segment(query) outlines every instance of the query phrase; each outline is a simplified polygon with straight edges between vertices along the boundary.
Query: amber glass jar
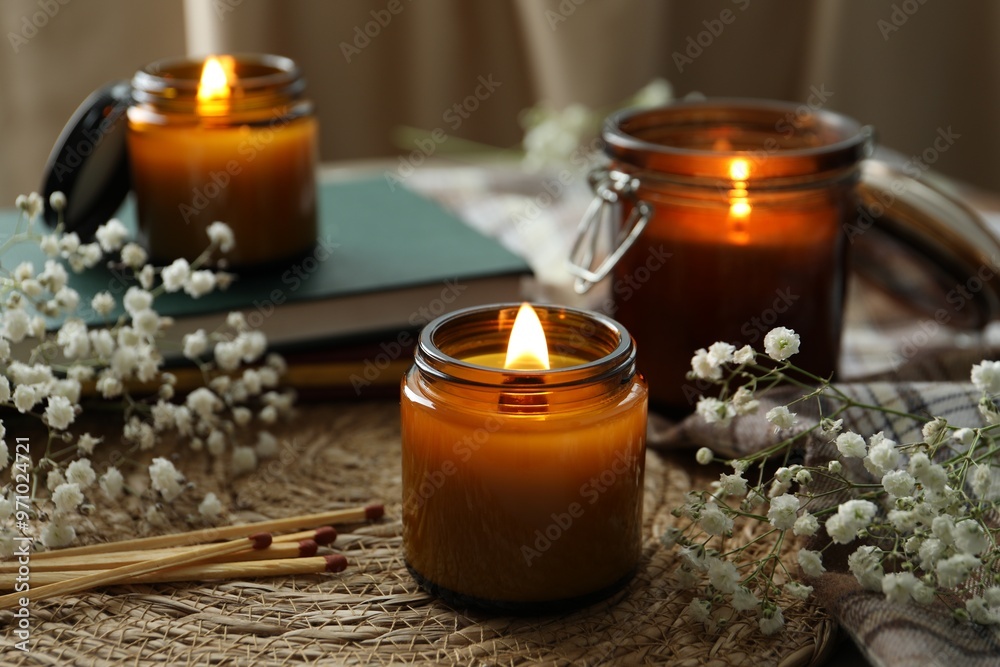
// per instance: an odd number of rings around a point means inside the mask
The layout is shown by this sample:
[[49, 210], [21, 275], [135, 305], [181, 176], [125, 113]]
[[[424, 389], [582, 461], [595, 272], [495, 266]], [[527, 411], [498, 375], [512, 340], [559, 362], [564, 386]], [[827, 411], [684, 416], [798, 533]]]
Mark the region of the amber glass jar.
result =
[[402, 382], [402, 450], [404, 545], [407, 564], [423, 586], [455, 602], [493, 608], [537, 611], [577, 604], [605, 595], [624, 584], [635, 571], [640, 555], [647, 396], [645, 383], [635, 368], [635, 345], [625, 328], [605, 316], [566, 308], [535, 306], [548, 339], [551, 370], [504, 370], [502, 364], [517, 304], [466, 309], [437, 319], [422, 330], [413, 366]]
[[604, 203], [613, 207], [611, 218], [618, 221], [617, 253], [600, 268], [590, 266], [588, 239], [577, 245], [579, 290], [612, 272], [613, 315], [629, 328], [640, 346], [639, 367], [648, 378], [652, 403], [673, 412], [689, 411], [705, 388], [685, 378], [694, 351], [719, 340], [761, 349], [763, 337], [772, 327], [785, 326], [798, 332], [803, 342], [796, 362], [819, 375], [829, 376], [837, 367], [844, 297], [846, 237], [843, 227], [857, 218], [855, 189], [861, 161], [871, 149], [871, 131], [844, 116], [779, 102], [708, 101], [621, 112], [608, 118], [602, 133], [609, 164], [594, 180], [599, 197], [589, 227], [599, 224]]
[[311, 102], [305, 98], [305, 84], [297, 66], [288, 58], [266, 55], [218, 56], [225, 78], [212, 95], [206, 95], [202, 79], [204, 60], [178, 59], [158, 61], [137, 72], [132, 81], [134, 103], [128, 110], [128, 149], [133, 189], [136, 195], [140, 232], [154, 261], [164, 263], [180, 257], [192, 259], [207, 246], [206, 226], [217, 220], [227, 222], [235, 231], [236, 247], [226, 255], [232, 267], [248, 266], [288, 259], [309, 249], [316, 241], [316, 193], [317, 125]]

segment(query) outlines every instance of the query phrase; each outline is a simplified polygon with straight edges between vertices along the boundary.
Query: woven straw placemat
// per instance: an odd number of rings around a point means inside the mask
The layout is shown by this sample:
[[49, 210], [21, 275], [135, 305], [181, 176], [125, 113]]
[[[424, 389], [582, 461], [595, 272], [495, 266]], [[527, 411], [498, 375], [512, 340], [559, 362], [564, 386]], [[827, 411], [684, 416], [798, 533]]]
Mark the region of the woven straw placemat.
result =
[[[675, 555], [659, 543], [663, 529], [677, 521], [669, 514], [692, 484], [692, 471], [654, 453], [647, 454], [644, 551], [640, 571], [628, 586], [610, 599], [567, 614], [536, 617], [493, 616], [451, 608], [417, 588], [402, 560], [400, 512], [401, 485], [398, 404], [308, 406], [282, 434], [283, 452], [250, 476], [227, 480], [224, 467], [198, 454], [179, 456], [177, 465], [202, 492], [213, 488], [239, 521], [287, 515], [383, 500], [388, 514], [381, 523], [346, 528], [336, 545], [351, 561], [346, 573], [238, 581], [122, 586], [33, 603], [30, 651], [15, 650], [10, 612], [0, 612], [2, 664], [23, 665], [284, 665], [312, 662], [331, 664], [538, 664], [813, 665], [822, 662], [835, 630], [832, 620], [816, 607], [800, 601], [785, 611], [786, 631], [774, 637], [762, 637], [750, 615], [736, 616], [712, 633], [682, 614], [693, 594], [674, 584]], [[166, 532], [191, 528], [189, 509], [181, 503], [160, 509], [160, 526], [150, 529], [137, 502], [113, 512], [94, 512], [79, 528], [83, 540], [120, 539], [151, 530]], [[733, 539], [751, 539], [749, 532]]]

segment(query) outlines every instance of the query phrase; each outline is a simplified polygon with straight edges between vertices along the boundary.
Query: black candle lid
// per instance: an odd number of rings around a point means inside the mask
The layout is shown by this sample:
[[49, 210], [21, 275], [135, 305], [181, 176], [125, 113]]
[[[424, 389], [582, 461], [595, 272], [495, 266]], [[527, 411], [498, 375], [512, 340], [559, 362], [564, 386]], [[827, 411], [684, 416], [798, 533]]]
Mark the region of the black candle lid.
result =
[[130, 179], [126, 146], [127, 123], [126, 112], [131, 100], [129, 81], [117, 81], [106, 85], [92, 93], [74, 113], [60, 134], [47, 161], [42, 189], [46, 201], [45, 220], [53, 228], [57, 222], [57, 214], [48, 204], [50, 195], [59, 190], [67, 196], [67, 206], [64, 212], [65, 232], [75, 232], [85, 241], [90, 239], [98, 227], [109, 219], [119, 207], [130, 189]]

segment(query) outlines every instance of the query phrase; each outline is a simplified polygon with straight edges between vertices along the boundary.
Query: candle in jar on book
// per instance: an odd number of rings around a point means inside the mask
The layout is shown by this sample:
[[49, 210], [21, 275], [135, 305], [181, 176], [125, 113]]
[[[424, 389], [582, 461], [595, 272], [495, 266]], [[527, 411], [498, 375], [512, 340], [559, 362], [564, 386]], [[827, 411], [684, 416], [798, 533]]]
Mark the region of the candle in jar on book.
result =
[[202, 60], [162, 60], [138, 72], [133, 79], [134, 102], [128, 111], [128, 145], [132, 182], [136, 194], [140, 231], [155, 262], [168, 262], [180, 257], [193, 259], [207, 246], [206, 227], [218, 219], [233, 228], [237, 244], [226, 256], [231, 266], [244, 266], [288, 259], [310, 248], [316, 240], [316, 192], [315, 177], [317, 124], [310, 102], [304, 96], [304, 81], [293, 61], [275, 56], [218, 56]]
[[567, 308], [506, 305], [466, 309], [437, 319], [422, 331], [413, 367], [402, 382], [402, 408], [404, 550], [408, 566], [425, 588], [456, 601], [494, 608], [539, 610], [575, 604], [610, 593], [629, 579], [639, 562], [646, 419], [646, 386], [635, 370], [635, 345], [623, 326], [605, 316]]

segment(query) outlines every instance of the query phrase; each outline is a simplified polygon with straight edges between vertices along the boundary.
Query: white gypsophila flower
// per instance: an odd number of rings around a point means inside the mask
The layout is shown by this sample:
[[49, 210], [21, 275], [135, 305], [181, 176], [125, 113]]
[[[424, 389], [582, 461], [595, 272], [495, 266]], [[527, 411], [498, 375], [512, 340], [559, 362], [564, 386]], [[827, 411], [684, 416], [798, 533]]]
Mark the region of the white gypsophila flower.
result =
[[966, 447], [970, 446], [974, 441], [976, 437], [976, 430], [969, 428], [959, 428], [952, 432], [951, 436], [954, 441]]
[[972, 518], [958, 522], [955, 526], [952, 532], [955, 545], [957, 549], [966, 554], [976, 556], [987, 550], [990, 544], [990, 537], [983, 529], [980, 523]]
[[209, 293], [215, 288], [216, 284], [215, 276], [211, 271], [205, 270], [193, 271], [184, 284], [184, 291], [193, 298], [198, 298]]
[[95, 294], [91, 301], [91, 306], [100, 316], [105, 316], [112, 312], [116, 305], [115, 300], [109, 292], [104, 291]]
[[911, 456], [908, 469], [911, 475], [927, 489], [935, 492], [939, 492], [943, 491], [948, 482], [947, 473], [941, 465], [931, 462], [928, 456], [924, 452], [919, 452]]
[[139, 287], [133, 286], [127, 290], [122, 303], [129, 314], [134, 316], [139, 312], [143, 311], [152, 307], [154, 298], [151, 293]]
[[836, 439], [836, 445], [838, 450], [843, 456], [860, 458], [866, 456], [867, 450], [864, 438], [856, 433], [848, 431], [840, 434]]
[[126, 425], [123, 431], [123, 438], [128, 441], [136, 444], [142, 452], [151, 449], [154, 445], [156, 440], [154, 428], [150, 424], [133, 417]]
[[874, 475], [883, 475], [888, 471], [896, 469], [901, 459], [901, 455], [894, 441], [885, 437], [881, 431], [870, 438], [868, 453], [864, 460], [865, 468]]
[[828, 471], [832, 474], [840, 474], [843, 469], [842, 463], [837, 460], [833, 460], [827, 463], [827, 467]]
[[80, 320], [70, 319], [63, 323], [56, 335], [56, 344], [62, 349], [63, 355], [70, 359], [79, 359], [88, 356], [90, 352], [91, 344], [86, 324]]
[[242, 446], [238, 446], [233, 448], [231, 463], [231, 469], [234, 475], [237, 476], [251, 472], [257, 468], [257, 456], [255, 451], [252, 447]]
[[164, 400], [159, 400], [151, 409], [154, 430], [160, 432], [174, 427], [174, 414], [177, 406]]
[[765, 635], [773, 635], [780, 631], [784, 626], [784, 619], [781, 609], [776, 607], [770, 615], [763, 615], [758, 621], [760, 631]]
[[65, 194], [60, 191], [54, 191], [49, 197], [49, 204], [54, 211], [59, 212], [63, 211], [66, 207], [67, 201]]
[[240, 331], [245, 330], [248, 326], [245, 317], [242, 312], [234, 311], [227, 314], [226, 325], [231, 328]]
[[124, 245], [121, 250], [121, 258], [123, 263], [134, 270], [143, 269], [144, 272], [147, 266], [149, 270], [149, 285], [146, 281], [140, 280], [144, 289], [150, 289], [153, 269], [151, 265], [147, 265], [148, 255], [143, 247], [135, 243], [130, 242]]
[[708, 622], [711, 618], [711, 606], [710, 601], [693, 598], [686, 608], [687, 615], [694, 621], [703, 623]]
[[720, 475], [719, 486], [720, 492], [727, 496], [744, 496], [748, 490], [747, 480], [738, 473], [733, 474], [724, 474]]
[[144, 264], [136, 275], [142, 288], [148, 290], [152, 289], [155, 279], [155, 271], [151, 264]]
[[112, 252], [120, 249], [129, 236], [129, 232], [121, 222], [117, 219], [113, 218], [97, 229], [95, 236], [102, 249], [106, 252]]
[[279, 450], [279, 444], [277, 439], [274, 435], [267, 431], [259, 431], [257, 441], [255, 447], [257, 453], [260, 458], [272, 458], [278, 454]]
[[806, 469], [802, 469], [797, 471], [794, 478], [797, 483], [803, 486], [810, 484], [812, 481], [812, 475], [810, 471]]
[[47, 473], [46, 480], [46, 488], [50, 491], [54, 491], [58, 486], [66, 481], [60, 469], [53, 469]]
[[153, 489], [161, 494], [166, 501], [173, 501], [183, 490], [181, 483], [183, 478], [170, 461], [162, 457], [154, 458], [149, 468], [149, 473]]
[[241, 361], [241, 353], [240, 346], [234, 341], [221, 341], [215, 345], [214, 352], [215, 361], [221, 370], [231, 371], [237, 369]]
[[183, 339], [183, 352], [184, 356], [190, 359], [197, 359], [207, 350], [209, 343], [206, 333], [202, 328], [196, 331], [185, 335]]
[[755, 357], [755, 353], [753, 349], [750, 345], [745, 345], [733, 353], [733, 363], [741, 365], [751, 363]]
[[81, 489], [85, 489], [91, 486], [96, 480], [96, 474], [92, 468], [90, 460], [86, 458], [82, 458], [72, 462], [67, 466], [66, 477], [67, 481], [78, 484]]
[[527, 115], [528, 122], [522, 142], [524, 153], [524, 167], [530, 171], [536, 171], [547, 166], [563, 165], [580, 149], [585, 137], [592, 132], [597, 121], [587, 108], [579, 104], [572, 104], [561, 110], [536, 109]]
[[112, 466], [108, 468], [99, 481], [100, 488], [109, 499], [114, 500], [122, 496], [124, 480], [122, 475], [118, 469]]
[[77, 442], [77, 447], [80, 452], [87, 455], [92, 455], [95, 449], [96, 445], [102, 441], [102, 438], [96, 438], [89, 433], [85, 433], [80, 436]]
[[222, 404], [218, 397], [210, 390], [204, 387], [200, 387], [189, 394], [186, 400], [187, 407], [196, 414], [203, 419], [210, 419], [216, 410], [220, 409]]
[[156, 505], [150, 505], [145, 512], [144, 517], [149, 524], [153, 526], [161, 526], [166, 524], [166, 519], [163, 514]]
[[673, 98], [673, 90], [671, 84], [666, 80], [662, 78], [655, 78], [638, 91], [631, 99], [629, 106], [643, 108], [661, 106], [670, 102]]
[[787, 429], [792, 427], [797, 421], [795, 413], [790, 412], [786, 406], [777, 406], [768, 411], [765, 416], [768, 421], [773, 424], [779, 429]]
[[734, 609], [741, 612], [757, 608], [761, 602], [758, 599], [750, 590], [740, 585], [733, 593], [731, 602]]
[[76, 536], [76, 531], [71, 525], [63, 523], [59, 520], [54, 518], [42, 528], [40, 539], [45, 547], [51, 549], [62, 547], [72, 543]]
[[220, 456], [225, 451], [226, 441], [225, 434], [219, 430], [212, 430], [206, 439], [206, 443], [210, 454], [216, 457]]
[[807, 600], [813, 591], [813, 587], [796, 582], [789, 582], [784, 585], [783, 590], [788, 596], [801, 600]]
[[737, 414], [742, 415], [755, 413], [759, 408], [760, 404], [759, 400], [755, 399], [752, 391], [747, 386], [740, 386], [737, 390], [731, 397], [731, 402]]
[[62, 289], [67, 285], [68, 279], [68, 275], [63, 265], [59, 262], [51, 260], [46, 260], [43, 271], [39, 276], [39, 280], [50, 291], [55, 293]]
[[975, 387], [987, 394], [993, 395], [1000, 392], [1000, 361], [992, 361], [984, 360], [979, 363], [972, 366], [971, 373], [971, 381]]
[[132, 324], [135, 330], [142, 335], [149, 339], [155, 336], [160, 326], [160, 317], [153, 309], [147, 309], [138, 312], [133, 315]]
[[728, 343], [720, 342], [714, 342], [708, 349], [707, 355], [710, 363], [716, 366], [720, 366], [733, 360], [733, 355], [736, 347]]
[[907, 472], [903, 470], [891, 470], [882, 476], [881, 484], [888, 494], [892, 497], [897, 498], [909, 496], [913, 491], [915, 484], [914, 478]]
[[232, 413], [233, 420], [237, 426], [245, 426], [250, 423], [252, 417], [252, 413], [247, 407], [240, 406], [233, 408]]
[[60, 251], [57, 237], [54, 235], [47, 235], [43, 236], [39, 243], [40, 248], [47, 257], [56, 257]]
[[268, 424], [273, 424], [277, 421], [278, 415], [276, 408], [272, 405], [268, 405], [261, 410], [258, 416], [261, 422]]
[[921, 567], [925, 570], [932, 570], [944, 555], [948, 547], [940, 539], [934, 538], [930, 538], [923, 541], [918, 548], [917, 554]]
[[784, 327], [776, 327], [770, 331], [765, 335], [764, 342], [765, 351], [770, 357], [776, 361], [784, 361], [799, 352], [800, 344], [800, 340], [799, 335], [792, 330]]
[[672, 549], [677, 543], [683, 533], [681, 529], [674, 527], [668, 527], [663, 533], [660, 540], [663, 547], [667, 549]]
[[733, 524], [733, 519], [727, 515], [715, 505], [711, 504], [706, 506], [699, 516], [698, 524], [703, 531], [710, 535], [721, 535], [726, 534], [732, 530]]
[[33, 263], [29, 261], [18, 263], [13, 272], [13, 276], [16, 282], [22, 282], [34, 277], [34, 267]]
[[213, 520], [219, 517], [223, 508], [221, 503], [214, 492], [209, 492], [199, 505], [198, 510], [200, 515], [206, 519]]
[[54, 296], [54, 301], [64, 313], [71, 313], [75, 311], [79, 304], [79, 292], [67, 286], [58, 290]]
[[696, 413], [702, 417], [706, 423], [713, 423], [726, 424], [735, 414], [735, 410], [730, 403], [711, 397], [703, 397], [699, 401], [696, 407]]
[[696, 378], [710, 380], [719, 380], [722, 376], [722, 370], [718, 365], [713, 362], [711, 357], [706, 349], [702, 348], [696, 351], [691, 361], [691, 373]]
[[19, 343], [25, 339], [30, 332], [31, 328], [30, 316], [23, 309], [9, 309], [2, 313], [3, 321], [3, 336], [10, 341], [14, 343]]
[[800, 549], [797, 554], [797, 561], [805, 574], [810, 577], [817, 577], [826, 571], [822, 563], [822, 553], [812, 550]]
[[31, 411], [40, 399], [34, 386], [30, 385], [20, 384], [15, 389], [13, 395], [14, 405], [20, 413], [25, 413]]
[[991, 608], [987, 603], [985, 599], [975, 596], [965, 601], [965, 608], [970, 617], [973, 621], [982, 625], [995, 625], [1000, 623], [1000, 610]]
[[7, 521], [13, 514], [15, 505], [10, 499], [4, 496], [0, 496], [0, 521]]
[[256, 361], [266, 352], [267, 344], [266, 336], [262, 332], [253, 330], [240, 332], [235, 341], [239, 346], [243, 361], [249, 363]]
[[936, 418], [923, 425], [922, 430], [922, 434], [926, 442], [930, 444], [935, 444], [938, 440], [943, 438], [947, 433], [947, 420], [940, 418]]
[[819, 528], [819, 521], [814, 515], [804, 511], [795, 521], [792, 527], [795, 535], [800, 536], [810, 536], [816, 533]]
[[7, 340], [0, 338], [0, 360], [6, 360], [10, 359], [11, 351], [10, 343]]
[[884, 575], [881, 582], [881, 589], [887, 599], [892, 602], [899, 603], [904, 603], [909, 602], [912, 598], [913, 592], [918, 582], [917, 577], [911, 572], [900, 572], [898, 573], [889, 573]]
[[974, 556], [964, 553], [958, 553], [938, 561], [935, 568], [938, 584], [946, 588], [953, 588], [958, 586], [966, 580], [972, 570], [981, 566], [981, 561]]
[[20, 284], [20, 288], [23, 293], [29, 297], [34, 299], [40, 296], [44, 290], [43, 285], [37, 280], [33, 279], [29, 279], [24, 281]]
[[172, 264], [164, 268], [161, 273], [164, 289], [168, 292], [175, 292], [181, 289], [188, 278], [190, 274], [190, 266], [187, 260], [180, 258], [175, 260]]
[[219, 249], [224, 253], [230, 252], [235, 246], [235, 239], [233, 231], [230, 226], [223, 222], [216, 221], [210, 224], [207, 228], [207, 235], [212, 243], [218, 245]]
[[71, 266], [75, 270], [80, 264], [84, 268], [92, 268], [103, 258], [103, 253], [98, 243], [83, 244], [79, 247], [77, 255], [69, 258]]
[[75, 510], [83, 502], [84, 497], [77, 483], [67, 482], [59, 485], [52, 493], [52, 500], [57, 510], [63, 512], [70, 512]]
[[770, 505], [767, 515], [769, 522], [775, 527], [781, 530], [786, 530], [793, 527], [797, 518], [797, 512], [799, 508], [800, 502], [796, 496], [788, 494], [784, 494], [772, 499]]
[[105, 360], [111, 358], [115, 351], [116, 342], [110, 331], [106, 329], [98, 329], [89, 331], [90, 343], [94, 351], [100, 359]]
[[993, 473], [992, 466], [987, 463], [982, 464], [977, 464], [974, 468], [971, 477], [971, 484], [974, 494], [981, 499], [988, 499], [993, 482]]
[[255, 369], [245, 369], [242, 376], [242, 381], [248, 392], [252, 396], [260, 394], [263, 388], [260, 373]]
[[725, 594], [733, 594], [740, 581], [738, 572], [734, 564], [729, 561], [716, 558], [710, 558], [708, 565], [708, 578], [711, 585], [719, 591]]
[[851, 572], [862, 587], [875, 592], [881, 592], [884, 573], [880, 560], [882, 552], [875, 546], [861, 546], [848, 557], [848, 565]]

